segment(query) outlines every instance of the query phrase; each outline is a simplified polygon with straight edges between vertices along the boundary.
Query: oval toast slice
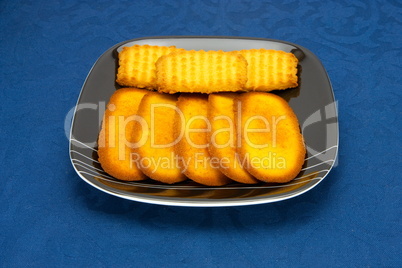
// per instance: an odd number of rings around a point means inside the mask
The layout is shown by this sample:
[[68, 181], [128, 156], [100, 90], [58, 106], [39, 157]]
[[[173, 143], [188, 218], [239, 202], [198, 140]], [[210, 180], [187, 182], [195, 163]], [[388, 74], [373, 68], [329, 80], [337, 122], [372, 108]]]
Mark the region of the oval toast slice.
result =
[[209, 143], [208, 134], [210, 127], [207, 117], [208, 99], [208, 95], [194, 94], [183, 94], [178, 98], [177, 106], [180, 110], [182, 114], [176, 114], [174, 130], [178, 133], [176, 135], [181, 137], [175, 147], [175, 151], [178, 157], [181, 170], [190, 179], [198, 183], [210, 186], [220, 186], [229, 183], [231, 180], [218, 170], [218, 163], [212, 161], [208, 150]]
[[150, 91], [132, 88], [120, 88], [111, 97], [104, 115], [101, 130], [98, 139], [98, 151], [99, 161], [104, 171], [118, 179], [128, 181], [136, 181], [145, 179], [146, 177], [131, 160], [132, 152], [131, 143], [137, 142], [132, 136], [132, 132], [138, 107], [144, 95]]
[[177, 100], [177, 95], [162, 94], [155, 92], [149, 92], [142, 100], [138, 110], [137, 115], [143, 119], [145, 124], [142, 126], [138, 124], [134, 131], [136, 139], [145, 141], [133, 151], [137, 154], [135, 159], [140, 170], [144, 172], [150, 178], [158, 181], [170, 184], [186, 180], [185, 176], [181, 171], [177, 163], [174, 151], [174, 144], [178, 137], [176, 137], [172, 126], [177, 112], [176, 104]]
[[254, 184], [260, 182], [243, 168], [236, 151], [237, 135], [235, 125], [234, 105], [235, 99], [239, 94], [233, 93], [215, 93], [209, 95], [208, 102], [208, 118], [211, 125], [211, 130], [209, 133], [209, 138], [210, 142], [209, 151], [212, 157], [214, 157], [220, 160], [219, 170], [225, 175], [235, 181], [248, 184]]
[[270, 93], [256, 92], [252, 92], [239, 95], [235, 109], [235, 114], [240, 123], [240, 135], [241, 146], [237, 147], [237, 151], [245, 168], [256, 178], [266, 182], [285, 183], [295, 178], [300, 171], [304, 161], [306, 152], [302, 136], [300, 132], [298, 120], [292, 109], [285, 100], [278, 96]]

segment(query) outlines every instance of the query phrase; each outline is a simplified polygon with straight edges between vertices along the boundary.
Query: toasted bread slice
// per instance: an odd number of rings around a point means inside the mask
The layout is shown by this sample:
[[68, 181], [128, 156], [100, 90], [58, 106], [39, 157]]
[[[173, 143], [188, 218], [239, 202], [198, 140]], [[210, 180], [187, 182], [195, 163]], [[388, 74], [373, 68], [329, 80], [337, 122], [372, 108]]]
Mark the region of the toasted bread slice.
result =
[[135, 120], [134, 118], [142, 98], [150, 91], [132, 88], [123, 88], [116, 91], [111, 97], [104, 115], [101, 130], [98, 139], [98, 151], [99, 161], [104, 171], [118, 179], [128, 181], [136, 181], [145, 179], [146, 177], [131, 160], [132, 152], [131, 144], [138, 142], [132, 137], [132, 131]]
[[116, 82], [122, 86], [126, 86], [150, 89], [156, 89], [156, 73], [155, 62], [162, 56], [177, 50], [175, 46], [168, 46], [170, 47], [162, 46], [140, 45], [135, 45], [130, 47], [123, 47], [122, 51], [119, 54], [119, 65]]
[[241, 143], [237, 150], [244, 168], [256, 178], [263, 181], [268, 182], [285, 183], [295, 178], [300, 171], [304, 161], [306, 151], [296, 115], [286, 101], [274, 94], [262, 92], [250, 92], [239, 95], [235, 107], [235, 116], [240, 119], [240, 139]]
[[236, 52], [210, 51], [192, 51], [177, 51], [161, 57], [157, 60], [156, 65], [157, 81], [158, 91], [166, 93], [187, 92], [192, 93], [194, 92], [203, 93], [238, 91], [242, 91], [247, 79], [247, 63], [243, 56]]
[[209, 95], [208, 102], [208, 118], [211, 125], [211, 131], [209, 137], [210, 142], [209, 151], [211, 156], [220, 159], [221, 165], [219, 165], [219, 170], [225, 175], [233, 180], [241, 183], [252, 184], [260, 182], [254, 178], [243, 168], [236, 151], [237, 139], [237, 132], [235, 127], [234, 104], [235, 98], [239, 95], [236, 93], [215, 93]]
[[143, 126], [138, 121], [134, 133], [137, 140], [143, 140], [143, 143], [133, 150], [139, 155], [138, 164], [139, 169], [149, 177], [158, 181], [170, 184], [179, 182], [187, 179], [181, 171], [177, 163], [174, 151], [174, 144], [178, 141], [172, 126], [177, 112], [176, 106], [177, 96], [175, 95], [163, 94], [155, 92], [151, 92], [143, 97], [137, 113], [138, 116], [144, 119]]
[[247, 50], [242, 50], [238, 51], [248, 61], [247, 76], [247, 81], [245, 85], [245, 91], [266, 91], [279, 90], [297, 87], [298, 85], [297, 69], [298, 61], [294, 54], [278, 50], [256, 49], [251, 49]]
[[211, 161], [211, 157], [208, 150], [209, 143], [208, 138], [208, 133], [210, 129], [207, 117], [208, 99], [208, 95], [194, 94], [182, 94], [179, 98], [177, 105], [182, 114], [176, 114], [175, 125], [176, 136], [182, 137], [175, 147], [175, 151], [179, 159], [179, 164], [183, 173], [189, 178], [198, 183], [210, 186], [219, 186], [229, 183], [231, 180], [222, 174], [217, 167], [218, 163]]

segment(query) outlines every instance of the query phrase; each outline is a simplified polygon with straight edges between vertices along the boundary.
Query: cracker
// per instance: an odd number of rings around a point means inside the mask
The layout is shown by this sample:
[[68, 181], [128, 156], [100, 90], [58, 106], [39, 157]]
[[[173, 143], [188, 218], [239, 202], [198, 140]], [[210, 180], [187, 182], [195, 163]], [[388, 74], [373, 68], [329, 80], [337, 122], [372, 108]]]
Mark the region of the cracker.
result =
[[245, 85], [245, 91], [266, 91], [279, 90], [297, 87], [298, 85], [297, 69], [298, 61], [294, 54], [278, 50], [256, 49], [251, 49], [247, 50], [243, 50], [237, 51], [248, 61], [247, 77], [247, 81]]
[[123, 47], [122, 51], [119, 54], [119, 65], [116, 82], [122, 86], [126, 86], [150, 89], [156, 89], [156, 73], [155, 62], [162, 56], [178, 50], [175, 46], [162, 46], [140, 45], [135, 45], [130, 47]]
[[235, 52], [211, 51], [198, 51], [192, 50], [190, 51], [181, 51], [173, 52], [158, 59], [156, 63], [157, 83], [158, 91], [166, 93], [186, 92], [191, 93], [196, 92], [201, 93], [224, 92], [233, 92], [242, 90], [247, 80], [247, 63], [243, 56]]

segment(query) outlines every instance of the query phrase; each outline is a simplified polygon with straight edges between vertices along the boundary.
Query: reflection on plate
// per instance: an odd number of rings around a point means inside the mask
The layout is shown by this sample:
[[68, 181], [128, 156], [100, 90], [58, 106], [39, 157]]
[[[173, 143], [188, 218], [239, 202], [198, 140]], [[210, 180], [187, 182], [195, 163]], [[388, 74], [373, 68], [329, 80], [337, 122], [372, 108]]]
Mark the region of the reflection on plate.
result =
[[[156, 37], [130, 40], [116, 45], [105, 52], [97, 61], [88, 75], [80, 94], [74, 114], [70, 136], [70, 156], [73, 166], [80, 177], [89, 184], [107, 193], [127, 199], [149, 203], [169, 205], [190, 206], [231, 206], [257, 204], [275, 202], [297, 196], [313, 188], [328, 174], [335, 163], [338, 149], [338, 122], [337, 109], [331, 85], [326, 72], [318, 58], [310, 51], [296, 44], [275, 40], [248, 38], [218, 37]], [[168, 46], [172, 45], [187, 49], [221, 50], [228, 51], [244, 49], [261, 48], [281, 50], [294, 53], [299, 60], [298, 73], [300, 86], [298, 88], [275, 92], [289, 102], [298, 118], [307, 148], [307, 154], [302, 170], [294, 180], [285, 184], [272, 184], [262, 183], [255, 185], [248, 185], [233, 183], [225, 186], [215, 187], [204, 186], [188, 181], [172, 185], [168, 185], [149, 180], [138, 182], [125, 182], [117, 180], [104, 172], [98, 161], [96, 140], [100, 129], [100, 123], [108, 101], [113, 92], [120, 87], [115, 81], [118, 51], [124, 46], [130, 46], [135, 44], [143, 44]]]

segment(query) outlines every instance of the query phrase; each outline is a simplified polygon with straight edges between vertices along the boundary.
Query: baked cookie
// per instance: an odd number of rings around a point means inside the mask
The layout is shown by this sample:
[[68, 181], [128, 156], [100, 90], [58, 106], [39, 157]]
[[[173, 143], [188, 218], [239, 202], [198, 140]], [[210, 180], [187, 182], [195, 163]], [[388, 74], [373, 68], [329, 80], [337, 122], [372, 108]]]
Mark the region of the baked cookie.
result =
[[220, 159], [219, 170], [225, 175], [233, 180], [241, 183], [252, 184], [260, 182], [254, 178], [244, 169], [236, 151], [237, 143], [237, 132], [235, 126], [234, 104], [235, 98], [240, 94], [234, 93], [215, 93], [209, 95], [208, 102], [208, 118], [211, 125], [211, 130], [209, 133], [210, 146], [209, 147], [209, 152], [211, 156]]
[[207, 117], [208, 99], [208, 95], [196, 94], [183, 94], [178, 98], [177, 106], [182, 114], [176, 114], [174, 130], [176, 131], [176, 136], [182, 137], [175, 147], [175, 151], [179, 159], [179, 164], [182, 171], [188, 178], [198, 183], [210, 186], [217, 186], [224, 185], [232, 181], [219, 171], [218, 164], [211, 157], [208, 150], [209, 143], [208, 134], [210, 127]]
[[114, 93], [111, 97], [104, 115], [101, 130], [98, 139], [98, 151], [99, 161], [104, 171], [118, 179], [128, 181], [136, 181], [145, 179], [146, 177], [131, 160], [132, 154], [132, 145], [138, 142], [132, 137], [132, 130], [134, 126], [136, 113], [143, 96], [150, 91], [132, 88], [121, 88]]
[[297, 87], [298, 85], [297, 69], [298, 61], [294, 54], [278, 50], [256, 49], [251, 49], [247, 50], [243, 50], [237, 51], [248, 61], [247, 76], [247, 81], [245, 85], [245, 91], [266, 91], [279, 90]]
[[262, 92], [251, 92], [240, 94], [235, 105], [235, 116], [240, 119], [238, 128], [240, 131], [240, 146], [236, 148], [245, 169], [257, 179], [267, 182], [285, 183], [295, 178], [300, 171], [304, 161], [306, 151], [296, 115], [286, 101], [274, 94]]
[[205, 93], [235, 91], [242, 91], [247, 79], [247, 63], [243, 56], [236, 52], [210, 51], [198, 51], [193, 50], [189, 51], [177, 51], [161, 57], [156, 61], [157, 84], [159, 92], [169, 93], [184, 92], [193, 93], [191, 92]]
[[141, 88], [152, 89], [156, 89], [156, 73], [155, 62], [162, 56], [177, 50], [182, 50], [172, 46], [167, 47], [165, 46], [137, 45], [129, 47], [124, 47], [118, 56], [119, 60], [119, 65], [116, 82], [120, 85]]
[[157, 92], [149, 92], [142, 100], [138, 110], [137, 115], [145, 121], [141, 123], [137, 121], [133, 136], [138, 140], [142, 140], [141, 146], [134, 149], [137, 159], [139, 169], [152, 179], [169, 184], [176, 183], [187, 179], [177, 164], [177, 160], [174, 151], [174, 145], [179, 138], [172, 127], [177, 111], [176, 107], [177, 95], [162, 94]]

